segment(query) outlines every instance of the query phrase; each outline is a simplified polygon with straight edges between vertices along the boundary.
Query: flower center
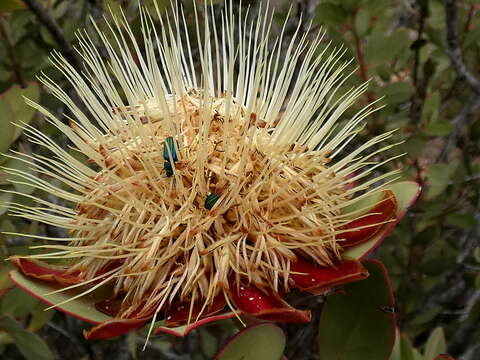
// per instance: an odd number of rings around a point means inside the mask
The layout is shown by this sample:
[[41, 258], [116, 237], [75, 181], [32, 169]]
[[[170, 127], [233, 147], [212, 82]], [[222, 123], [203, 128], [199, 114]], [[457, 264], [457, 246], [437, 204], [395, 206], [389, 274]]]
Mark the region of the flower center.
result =
[[111, 276], [115, 292], [122, 295], [123, 301], [120, 312], [124, 318], [176, 299], [184, 300], [201, 299], [202, 303], [211, 304], [217, 295], [227, 288], [230, 279], [246, 279], [259, 287], [278, 291], [280, 286], [288, 290], [290, 265], [299, 256], [309, 258], [322, 265], [331, 265], [341, 249], [335, 238], [335, 230], [340, 224], [338, 219], [342, 205], [348, 198], [344, 193], [344, 180], [327, 167], [328, 153], [308, 149], [298, 144], [276, 143], [272, 135], [275, 125], [267, 123], [245, 108], [223, 98], [204, 99], [201, 94], [190, 94], [168, 104], [172, 113], [166, 116], [157, 110], [153, 101], [138, 106], [115, 110], [118, 116], [118, 127], [102, 137], [100, 141], [88, 144], [100, 155], [96, 162], [100, 169], [85, 189], [84, 201], [78, 204], [71, 237], [91, 240], [74, 241], [70, 251], [83, 255], [73, 269], [80, 269], [88, 280], [107, 272]]

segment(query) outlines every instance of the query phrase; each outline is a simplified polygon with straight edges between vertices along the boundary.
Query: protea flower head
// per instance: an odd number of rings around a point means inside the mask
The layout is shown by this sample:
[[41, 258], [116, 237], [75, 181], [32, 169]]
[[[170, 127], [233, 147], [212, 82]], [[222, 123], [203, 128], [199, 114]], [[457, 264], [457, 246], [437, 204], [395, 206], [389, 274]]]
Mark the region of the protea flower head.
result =
[[[89, 159], [83, 163], [32, 125], [24, 125], [24, 132], [31, 141], [49, 150], [53, 156], [15, 154], [43, 176], [39, 178], [11, 168], [7, 172], [24, 178], [24, 182], [51, 195], [47, 199], [35, 197], [36, 207], [10, 203], [11, 214], [68, 230], [67, 239], [28, 235], [46, 240], [41, 254], [11, 258], [25, 276], [62, 285], [61, 290], [78, 290], [76, 298], [107, 287], [109, 296], [95, 303], [97, 311], [107, 314], [107, 319], [85, 335], [89, 338], [107, 338], [158, 320], [166, 320], [158, 332], [182, 324], [193, 325], [224, 317], [246, 315], [277, 322], [309, 322], [311, 313], [290, 307], [282, 297], [294, 288], [319, 295], [334, 286], [365, 278], [368, 274], [360, 261], [385, 235], [405, 207], [405, 201], [399, 204], [398, 189], [412, 184], [391, 184], [396, 172], [381, 173], [382, 165], [391, 159], [380, 157], [391, 145], [382, 143], [391, 136], [391, 131], [354, 147], [354, 140], [374, 108], [370, 103], [350, 118], [343, 114], [366, 91], [367, 83], [339, 94], [348, 76], [345, 71], [350, 62], [342, 62], [343, 50], [322, 45], [323, 33], [311, 39], [298, 28], [284, 49], [283, 31], [272, 41], [272, 18], [261, 8], [254, 23], [245, 20], [248, 14], [236, 14], [228, 3], [220, 14], [208, 6], [196, 12], [196, 38], [191, 40], [182, 11], [177, 7], [157, 26], [146, 11], [142, 10], [142, 40], [137, 43], [126, 19], [115, 19], [109, 34], [97, 33], [107, 52], [101, 55], [88, 33], [78, 33], [79, 49], [85, 68], [75, 70], [59, 52], [52, 55], [53, 63], [75, 89], [83, 104], [76, 104], [61, 87], [44, 75], [40, 78], [46, 88], [69, 108], [71, 115], [62, 120], [38, 104], [29, 102], [69, 139], [71, 147]], [[50, 265], [45, 259], [61, 259], [61, 265]], [[65, 303], [51, 303], [61, 310]], [[191, 49], [194, 42], [201, 44], [198, 49]]]

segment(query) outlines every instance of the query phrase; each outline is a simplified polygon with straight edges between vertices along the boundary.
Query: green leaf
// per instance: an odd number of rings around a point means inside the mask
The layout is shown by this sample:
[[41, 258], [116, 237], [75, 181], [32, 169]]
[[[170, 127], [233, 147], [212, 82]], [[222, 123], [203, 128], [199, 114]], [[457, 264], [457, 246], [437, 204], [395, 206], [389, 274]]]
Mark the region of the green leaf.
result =
[[427, 143], [427, 139], [417, 136], [412, 136], [406, 140], [402, 147], [404, 151], [408, 153], [408, 155], [412, 157], [412, 158], [416, 158], [420, 156], [424, 150], [425, 146]]
[[138, 333], [134, 331], [127, 333], [127, 343], [132, 360], [136, 360], [138, 359], [137, 348], [138, 348], [137, 343]]
[[67, 11], [72, 5], [71, 3], [67, 2], [56, 2], [53, 10], [53, 14], [55, 18], [60, 18], [64, 16], [68, 16]]
[[428, 123], [432, 122], [436, 122], [438, 116], [441, 103], [441, 97], [439, 92], [435, 91], [430, 95], [427, 98], [423, 106], [422, 111], [422, 122]]
[[28, 315], [38, 304], [38, 300], [31, 296], [27, 294], [17, 287], [13, 287], [6, 295], [2, 297], [1, 306], [1, 313], [5, 315], [10, 315], [14, 317], [20, 317]]
[[[25, 102], [25, 97], [35, 102], [39, 102], [40, 92], [38, 83], [34, 82], [30, 82], [26, 88], [21, 88], [20, 86], [16, 85], [12, 87], [4, 93], [2, 95], [3, 100], [7, 102], [12, 110], [14, 118], [11, 120], [16, 123], [28, 123], [32, 120], [35, 110]], [[12, 142], [21, 135], [22, 129], [14, 126], [15, 132]]]
[[333, 3], [336, 3], [342, 6], [343, 9], [348, 12], [354, 12], [358, 7], [362, 0], [329, 0]]
[[386, 9], [391, 5], [391, 1], [389, 0], [364, 0], [362, 4], [363, 4], [364, 8], [368, 9], [370, 13], [374, 15], [378, 14], [382, 14], [383, 16], [385, 9]]
[[[158, 20], [158, 17], [157, 8], [161, 14], [168, 10], [170, 5], [171, 4], [169, 0], [146, 0], [142, 2], [142, 5], [146, 7], [150, 14], [154, 19]], [[223, 0], [213, 0], [212, 2], [213, 4], [217, 4], [221, 2]]]
[[423, 356], [422, 356], [418, 350], [413, 347], [410, 341], [406, 336], [404, 333], [401, 337], [400, 348], [401, 360], [424, 360]]
[[217, 339], [212, 333], [203, 327], [202, 327], [198, 329], [198, 330], [200, 342], [200, 347], [201, 345], [202, 352], [208, 359], [213, 358], [218, 348]]
[[[470, 46], [473, 45], [477, 44], [480, 38], [480, 28], [477, 27], [472, 29], [465, 33], [465, 37], [463, 41], [463, 45], [465, 48]], [[475, 0], [473, 1], [477, 1], [479, 0]]]
[[433, 360], [436, 356], [447, 352], [447, 347], [444, 332], [442, 327], [438, 327], [433, 330], [428, 339], [426, 343], [424, 356], [426, 360]]
[[27, 330], [33, 332], [37, 331], [40, 329], [54, 317], [55, 311], [51, 310], [45, 311], [45, 304], [39, 302], [35, 308], [31, 313], [31, 315]]
[[251, 326], [241, 331], [231, 339], [226, 344], [215, 357], [216, 360], [255, 360], [259, 359], [266, 360], [279, 360], [283, 353], [286, 342], [284, 332], [274, 324], [266, 323]]
[[[8, 272], [12, 270], [12, 265], [4, 261], [0, 260], [0, 299], [2, 295], [7, 289], [8, 289], [14, 286], [14, 285], [11, 281], [8, 276]], [[1, 229], [0, 229], [1, 232], [3, 230]]]
[[398, 56], [409, 50], [410, 39], [406, 29], [399, 29], [397, 30], [389, 36], [385, 36], [385, 30], [377, 26], [369, 37], [365, 49], [365, 54], [367, 62], [371, 65], [377, 65], [389, 62], [396, 58]]
[[338, 294], [329, 296], [323, 308], [320, 320], [319, 339], [320, 360], [330, 360], [334, 359], [351, 360], [365, 359], [372, 360], [387, 360], [392, 350], [395, 340], [395, 327], [394, 314], [389, 311], [394, 305], [394, 301], [391, 287], [386, 270], [382, 264], [376, 261], [364, 263], [371, 276], [365, 280], [345, 286], [345, 294]]
[[315, 22], [316, 22], [332, 26], [337, 26], [341, 24], [345, 21], [347, 15], [341, 6], [335, 4], [322, 2], [318, 6], [316, 10], [315, 17]]
[[421, 354], [417, 349], [413, 348], [409, 340], [405, 335], [400, 335], [398, 328], [396, 334], [397, 334], [394, 347], [391, 356], [389, 360], [425, 360]]
[[[27, 182], [22, 176], [6, 174], [1, 178], [5, 177], [8, 181], [9, 180], [18, 192], [26, 194], [32, 194], [36, 189], [32, 186], [20, 183], [19, 182]], [[5, 167], [21, 171], [31, 175], [35, 176], [36, 172], [32, 168], [32, 166], [21, 160], [17, 158], [9, 158], [4, 164]], [[3, 175], [2, 172], [4, 170], [0, 170], [0, 176]]]
[[[9, 21], [10, 35], [12, 43], [17, 45], [23, 37], [28, 36], [28, 30], [32, 30], [31, 23], [32, 25], [32, 20], [30, 11], [17, 11], [9, 15]], [[18, 48], [15, 48], [17, 53]], [[23, 60], [22, 58], [22, 66], [23, 64]], [[38, 58], [35, 59], [38, 61]]]
[[13, 194], [9, 193], [0, 192], [0, 215], [2, 215], [8, 210], [8, 206], [7, 203], [11, 201], [13, 196]]
[[121, 18], [122, 12], [122, 7], [119, 0], [102, 0], [102, 7], [104, 11], [104, 12], [108, 13], [107, 17], [113, 16], [119, 19]]
[[475, 278], [474, 283], [476, 288], [479, 289], [480, 289], [480, 274], [478, 274]]
[[373, 69], [373, 70], [383, 81], [388, 82], [389, 82], [392, 75], [390, 67], [386, 64], [380, 64]]
[[480, 246], [477, 246], [474, 251], [474, 258], [477, 263], [480, 263]]
[[43, 41], [49, 45], [53, 47], [57, 44], [55, 39], [53, 37], [49, 30], [45, 27], [43, 25], [40, 29], [39, 33], [42, 38]]
[[13, 343], [13, 339], [12, 338], [8, 333], [4, 331], [0, 331], [0, 354], [2, 354], [3, 350], [5, 344]]
[[12, 221], [11, 220], [13, 219], [5, 218], [4, 219], [0, 221], [0, 231], [5, 232], [15, 232], [17, 228], [16, 227]]
[[17, 322], [11, 318], [7, 317], [0, 318], [0, 327], [5, 329], [12, 338], [21, 354], [28, 360], [54, 360], [53, 354], [46, 343], [37, 335], [21, 328]]
[[362, 8], [356, 13], [355, 20], [355, 30], [357, 34], [357, 36], [361, 37], [365, 36], [369, 28], [370, 22], [370, 15], [368, 11], [364, 8]]
[[430, 14], [428, 21], [429, 26], [433, 28], [437, 33], [441, 33], [445, 26], [445, 10], [443, 5], [442, 2], [430, 1], [428, 2]]
[[436, 197], [442, 193], [447, 187], [456, 170], [459, 165], [459, 161], [455, 160], [447, 164], [434, 164], [430, 165], [427, 171], [427, 174], [430, 186], [427, 193], [427, 198], [432, 199]]
[[6, 153], [14, 139], [16, 132], [15, 126], [12, 123], [15, 119], [13, 110], [7, 102], [0, 95], [0, 153]]
[[447, 224], [461, 228], [467, 229], [472, 228], [476, 225], [477, 222], [475, 218], [470, 214], [457, 213], [454, 213], [447, 215], [446, 220]]
[[399, 104], [408, 101], [413, 94], [414, 93], [414, 89], [411, 83], [407, 82], [395, 82], [390, 84], [385, 87], [380, 89], [380, 95], [385, 95], [385, 100], [388, 104], [393, 105]]
[[454, 129], [454, 125], [450, 122], [447, 120], [442, 120], [440, 121], [432, 122], [427, 125], [425, 129], [425, 134], [431, 136], [445, 136], [450, 134]]
[[442, 311], [442, 307], [435, 306], [427, 310], [419, 315], [418, 315], [412, 320], [410, 322], [411, 325], [419, 325], [426, 324], [434, 320], [434, 318]]

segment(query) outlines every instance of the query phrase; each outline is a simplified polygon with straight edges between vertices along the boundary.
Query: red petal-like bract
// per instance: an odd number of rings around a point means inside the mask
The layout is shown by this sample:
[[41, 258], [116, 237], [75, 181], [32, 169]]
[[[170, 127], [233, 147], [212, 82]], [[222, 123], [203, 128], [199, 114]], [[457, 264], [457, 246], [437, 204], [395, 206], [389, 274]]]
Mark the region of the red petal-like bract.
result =
[[397, 208], [397, 202], [395, 196], [391, 190], [385, 190], [383, 199], [377, 204], [365, 215], [343, 226], [340, 230], [356, 229], [349, 231], [343, 232], [337, 237], [345, 240], [340, 243], [344, 247], [349, 247], [360, 244], [369, 240], [374, 236], [385, 226], [387, 222], [391, 220], [395, 217]]
[[112, 298], [103, 300], [95, 303], [95, 308], [99, 311], [112, 317], [115, 317], [118, 313], [120, 309], [121, 303], [122, 300], [120, 298], [116, 297], [117, 298]]
[[232, 283], [229, 290], [231, 299], [237, 308], [243, 313], [259, 319], [278, 322], [294, 322], [301, 323], [310, 321], [311, 317], [310, 311], [299, 310], [294, 308], [274, 294], [264, 292], [251, 284], [238, 284]]
[[102, 323], [96, 326], [88, 331], [84, 330], [84, 334], [85, 338], [89, 340], [100, 339], [106, 339], [121, 335], [130, 331], [135, 330], [141, 327], [145, 324], [148, 319], [120, 319]]
[[364, 279], [368, 276], [368, 272], [358, 260], [348, 259], [342, 260], [338, 262], [333, 266], [323, 267], [315, 264], [301, 257], [297, 257], [297, 261], [291, 263], [290, 271], [303, 274], [297, 274], [291, 273], [290, 278], [293, 282], [296, 288], [315, 294], [321, 293], [331, 287], [340, 285]]
[[79, 276], [81, 272], [77, 271], [71, 273], [67, 267], [54, 266], [41, 261], [26, 258], [16, 257], [10, 257], [11, 262], [15, 265], [27, 276], [46, 281], [59, 283], [65, 285], [71, 285], [80, 283], [83, 279]]
[[154, 330], [154, 334], [157, 335], [161, 333], [165, 333], [170, 334], [176, 336], [184, 336], [193, 330], [200, 326], [202, 326], [212, 322], [228, 319], [235, 317], [235, 314], [232, 312], [226, 312], [228, 313], [223, 313], [203, 318], [200, 320], [195, 322], [188, 326], [180, 327], [180, 329], [172, 328], [161, 326]]
[[190, 310], [190, 303], [186, 303], [172, 304], [165, 312], [165, 316], [166, 326], [170, 327], [177, 326], [187, 323], [187, 322], [196, 321], [199, 314], [202, 313], [199, 319], [206, 318], [218, 313], [225, 308], [226, 304], [225, 299], [223, 295], [219, 295], [214, 299], [212, 304], [208, 307], [202, 310], [203, 304], [195, 303]]

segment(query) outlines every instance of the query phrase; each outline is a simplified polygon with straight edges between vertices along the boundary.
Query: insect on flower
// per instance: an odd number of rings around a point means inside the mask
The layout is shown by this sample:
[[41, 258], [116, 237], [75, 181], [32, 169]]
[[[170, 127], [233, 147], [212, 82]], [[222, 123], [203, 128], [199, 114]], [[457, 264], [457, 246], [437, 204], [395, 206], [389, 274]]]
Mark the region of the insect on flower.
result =
[[[235, 14], [230, 3], [219, 13], [209, 6], [195, 11], [198, 52], [194, 51], [182, 10], [177, 6], [158, 24], [141, 8], [142, 40], [138, 43], [126, 20], [115, 19], [108, 36], [97, 29], [108, 56], [101, 55], [87, 32], [78, 33], [79, 49], [86, 69], [74, 69], [59, 52], [52, 55], [53, 64], [63, 73], [84, 104], [76, 105], [62, 88], [45, 75], [40, 80], [73, 113], [68, 125], [40, 105], [28, 102], [66, 135], [75, 149], [90, 159], [84, 164], [31, 125], [23, 125], [26, 136], [52, 153], [52, 157], [14, 154], [42, 174], [42, 179], [12, 168], [7, 171], [62, 201], [34, 197], [38, 207], [10, 204], [11, 214], [68, 230], [68, 239], [29, 235], [45, 241], [42, 254], [10, 258], [20, 271], [10, 273], [16, 283], [58, 308], [98, 324], [84, 335], [91, 339], [111, 337], [162, 319], [163, 323], [154, 332], [186, 332], [200, 324], [227, 317], [249, 316], [275, 322], [309, 322], [310, 312], [292, 308], [283, 298], [292, 288], [319, 295], [338, 285], [363, 279], [369, 275], [360, 260], [377, 245], [398, 220], [419, 189], [415, 183], [393, 183], [396, 171], [378, 173], [390, 157], [379, 162], [371, 160], [393, 145], [379, 145], [391, 136], [392, 131], [375, 137], [346, 152], [374, 108], [370, 103], [349, 119], [342, 115], [366, 91], [367, 83], [339, 95], [348, 74], [343, 75], [350, 63], [341, 61], [344, 50], [322, 47], [323, 33], [310, 40], [297, 28], [286, 48], [282, 48], [284, 32], [271, 41], [272, 17], [261, 7], [254, 22], [246, 22], [247, 14]], [[87, 315], [67, 307], [82, 298], [96, 306]], [[50, 284], [54, 290], [49, 296], [25, 284], [33, 280], [37, 284]], [[54, 301], [50, 296], [73, 292], [78, 294], [63, 301]], [[99, 300], [89, 297], [102, 287], [109, 295]], [[57, 259], [57, 265], [48, 264], [48, 259]], [[181, 331], [172, 328], [187, 324]]]

